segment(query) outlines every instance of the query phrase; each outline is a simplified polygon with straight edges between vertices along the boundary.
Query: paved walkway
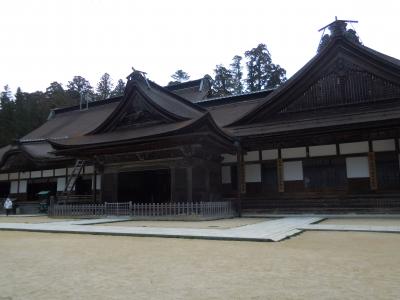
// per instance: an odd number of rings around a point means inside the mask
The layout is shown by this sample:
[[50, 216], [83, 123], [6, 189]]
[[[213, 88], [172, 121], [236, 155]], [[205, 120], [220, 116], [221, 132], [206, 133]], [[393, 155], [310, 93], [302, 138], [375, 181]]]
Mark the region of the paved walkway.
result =
[[89, 225], [130, 220], [129, 218], [112, 218], [89, 220], [77, 220], [62, 222], [56, 222], [35, 224], [17, 223], [0, 223], [0, 230], [30, 231], [39, 232], [68, 233], [93, 234], [129, 236], [144, 236], [159, 237], [182, 238], [210, 239], [221, 240], [263, 241], [280, 241], [301, 232], [299, 228], [322, 220], [322, 218], [316, 217], [290, 217], [273, 220], [258, 223], [229, 229], [202, 229], [180, 228], [137, 227], [105, 226], [89, 226]]
[[364, 225], [344, 225], [324, 224], [310, 224], [298, 227], [299, 230], [303, 230], [334, 231], [350, 231], [369, 232], [396, 233], [400, 233], [400, 226], [386, 226]]

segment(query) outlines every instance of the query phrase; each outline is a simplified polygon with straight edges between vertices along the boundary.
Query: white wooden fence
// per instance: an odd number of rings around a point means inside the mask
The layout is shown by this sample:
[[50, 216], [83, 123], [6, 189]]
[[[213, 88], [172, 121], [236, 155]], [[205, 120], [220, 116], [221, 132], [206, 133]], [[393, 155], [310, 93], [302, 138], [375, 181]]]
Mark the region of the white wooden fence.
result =
[[131, 203], [133, 202], [119, 203], [89, 204], [52, 204], [49, 208], [49, 215], [52, 216], [124, 216], [141, 217], [183, 217], [187, 216], [210, 217], [229, 217], [235, 215], [235, 211], [231, 202], [226, 201], [222, 202], [194, 202], [184, 203], [180, 202], [162, 203]]

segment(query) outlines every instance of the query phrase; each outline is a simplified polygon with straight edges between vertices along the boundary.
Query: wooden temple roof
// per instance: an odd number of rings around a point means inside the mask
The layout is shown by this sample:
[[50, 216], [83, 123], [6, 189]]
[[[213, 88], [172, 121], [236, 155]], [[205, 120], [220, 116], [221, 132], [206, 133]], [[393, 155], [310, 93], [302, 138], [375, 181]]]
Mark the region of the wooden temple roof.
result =
[[[359, 77], [369, 75], [369, 89], [383, 89], [388, 88], [392, 90], [400, 87], [400, 61], [394, 58], [349, 40], [344, 36], [340, 35], [332, 38], [326, 47], [297, 72], [287, 81], [273, 92], [266, 97], [267, 98], [251, 111], [226, 126], [231, 127], [247, 125], [257, 123], [263, 123], [272, 117], [277, 117], [281, 119], [285, 119], [284, 114], [278, 115], [279, 113], [288, 108], [289, 105], [299, 100], [307, 91], [313, 92], [314, 102], [321, 102], [327, 99], [321, 99], [324, 95], [319, 94], [309, 89], [313, 87], [322, 90], [323, 88], [321, 80], [332, 74], [331, 79], [338, 81], [347, 79], [346, 77], [351, 71], [358, 72]], [[333, 108], [340, 105], [355, 104], [350, 101], [344, 103], [340, 103], [337, 95], [331, 98], [332, 103], [319, 103], [322, 105], [308, 108], [315, 110], [323, 108], [323, 106], [330, 106]], [[378, 95], [373, 99], [360, 99], [366, 102], [373, 102], [379, 100], [386, 100], [380, 98], [396, 98], [400, 100], [400, 95], [397, 91], [389, 95]], [[382, 84], [380, 87], [374, 86], [375, 78], [380, 79]], [[345, 95], [351, 91], [345, 90], [344, 95], [339, 98], [352, 97], [357, 97], [357, 95]], [[357, 86], [349, 86], [354, 89], [361, 88]], [[326, 93], [331, 93], [334, 91], [326, 91]]]
[[400, 119], [400, 61], [369, 48], [355, 43], [342, 36], [334, 36], [328, 45], [285, 83], [278, 89], [212, 99], [190, 99], [189, 94], [180, 96], [178, 91], [189, 89], [198, 90], [202, 80], [193, 81], [170, 87], [162, 87], [147, 79], [139, 72], [130, 74], [124, 96], [90, 103], [88, 110], [80, 110], [78, 106], [55, 110], [52, 117], [44, 124], [22, 138], [18, 145], [8, 146], [0, 149], [0, 157], [5, 157], [14, 151], [24, 151], [34, 159], [51, 158], [55, 149], [62, 149], [108, 145], [114, 143], [137, 143], [145, 140], [169, 137], [205, 130], [219, 138], [223, 143], [232, 144], [234, 138], [246, 138], [312, 131], [330, 130], [334, 128], [359, 126], [360, 128], [368, 124], [396, 122]]

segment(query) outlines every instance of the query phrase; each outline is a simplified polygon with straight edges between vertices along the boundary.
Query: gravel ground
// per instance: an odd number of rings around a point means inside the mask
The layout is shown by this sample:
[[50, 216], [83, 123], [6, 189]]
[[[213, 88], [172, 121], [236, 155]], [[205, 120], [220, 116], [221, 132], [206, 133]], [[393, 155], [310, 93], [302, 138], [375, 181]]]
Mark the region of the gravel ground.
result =
[[0, 297], [10, 297], [14, 300], [22, 299], [173, 299], [398, 299], [400, 292], [399, 277], [400, 255], [400, 235], [379, 233], [333, 232], [306, 232], [283, 242], [271, 243], [173, 239], [38, 233], [0, 231]]

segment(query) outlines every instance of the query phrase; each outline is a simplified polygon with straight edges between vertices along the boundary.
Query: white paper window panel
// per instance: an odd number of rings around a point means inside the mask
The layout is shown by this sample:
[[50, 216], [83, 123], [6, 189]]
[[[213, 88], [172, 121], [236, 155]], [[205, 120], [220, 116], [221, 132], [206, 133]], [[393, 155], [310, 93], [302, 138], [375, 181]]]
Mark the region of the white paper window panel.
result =
[[310, 157], [328, 156], [335, 155], [336, 155], [336, 145], [334, 144], [329, 144], [331, 145], [326, 145], [310, 146], [309, 149], [309, 153]]
[[[101, 188], [101, 175], [96, 175], [96, 190], [100, 190]], [[94, 182], [94, 176], [92, 176], [92, 184], [91, 186], [93, 190]]]
[[60, 168], [62, 169], [55, 169], [54, 172], [55, 176], [65, 176], [66, 174], [66, 169], [64, 168]]
[[10, 193], [13, 194], [17, 194], [18, 192], [18, 181], [11, 181], [10, 189]]
[[43, 170], [43, 177], [53, 177], [54, 175], [53, 170]]
[[221, 171], [222, 183], [225, 184], [231, 183], [231, 167], [229, 166], [223, 166], [221, 169]]
[[244, 156], [244, 161], [258, 161], [259, 159], [259, 151], [251, 151], [247, 152]]
[[72, 174], [72, 173], [74, 169], [73, 166], [72, 168], [68, 168], [68, 173], [69, 175]]
[[282, 158], [299, 158], [306, 157], [306, 147], [297, 147], [293, 148], [282, 148], [281, 150], [281, 154]]
[[278, 149], [271, 149], [269, 150], [263, 150], [262, 153], [262, 160], [273, 160], [278, 158]]
[[365, 153], [369, 152], [369, 150], [368, 141], [365, 141], [361, 142], [345, 143], [339, 144], [340, 152], [340, 154], [350, 154], [361, 153]]
[[395, 151], [395, 140], [393, 139], [388, 139], [386, 140], [376, 140], [372, 141], [373, 151], [377, 152], [390, 151]]
[[9, 177], [8, 178], [8, 173], [4, 173], [0, 174], [0, 180], [5, 181], [7, 181]]
[[245, 165], [245, 182], [249, 183], [252, 182], [261, 182], [261, 165], [259, 164], [248, 164], [250, 165]]
[[84, 172], [85, 170], [85, 174], [93, 174], [94, 172], [94, 166], [86, 166]]
[[15, 173], [10, 173], [10, 174], [9, 176], [10, 180], [18, 180], [19, 176], [18, 177], [18, 172], [13, 172]]
[[19, 183], [19, 191], [20, 195], [22, 193], [26, 193], [27, 191], [27, 181], [25, 180], [21, 180]]
[[302, 161], [292, 161], [288, 162], [283, 162], [283, 173], [284, 181], [292, 181], [303, 180], [303, 172]]
[[222, 154], [224, 164], [225, 163], [235, 162], [237, 161], [237, 157], [236, 155], [226, 154]]
[[42, 176], [42, 172], [40, 171], [32, 171], [31, 174], [31, 178], [40, 178]]
[[30, 171], [25, 171], [27, 172], [20, 172], [20, 177], [18, 178], [22, 179], [26, 179], [30, 178]]
[[64, 177], [61, 177], [57, 178], [57, 192], [63, 192], [65, 189], [66, 182], [66, 178]]
[[346, 164], [347, 178], [368, 178], [369, 176], [368, 158], [366, 157], [347, 157], [346, 160]]

